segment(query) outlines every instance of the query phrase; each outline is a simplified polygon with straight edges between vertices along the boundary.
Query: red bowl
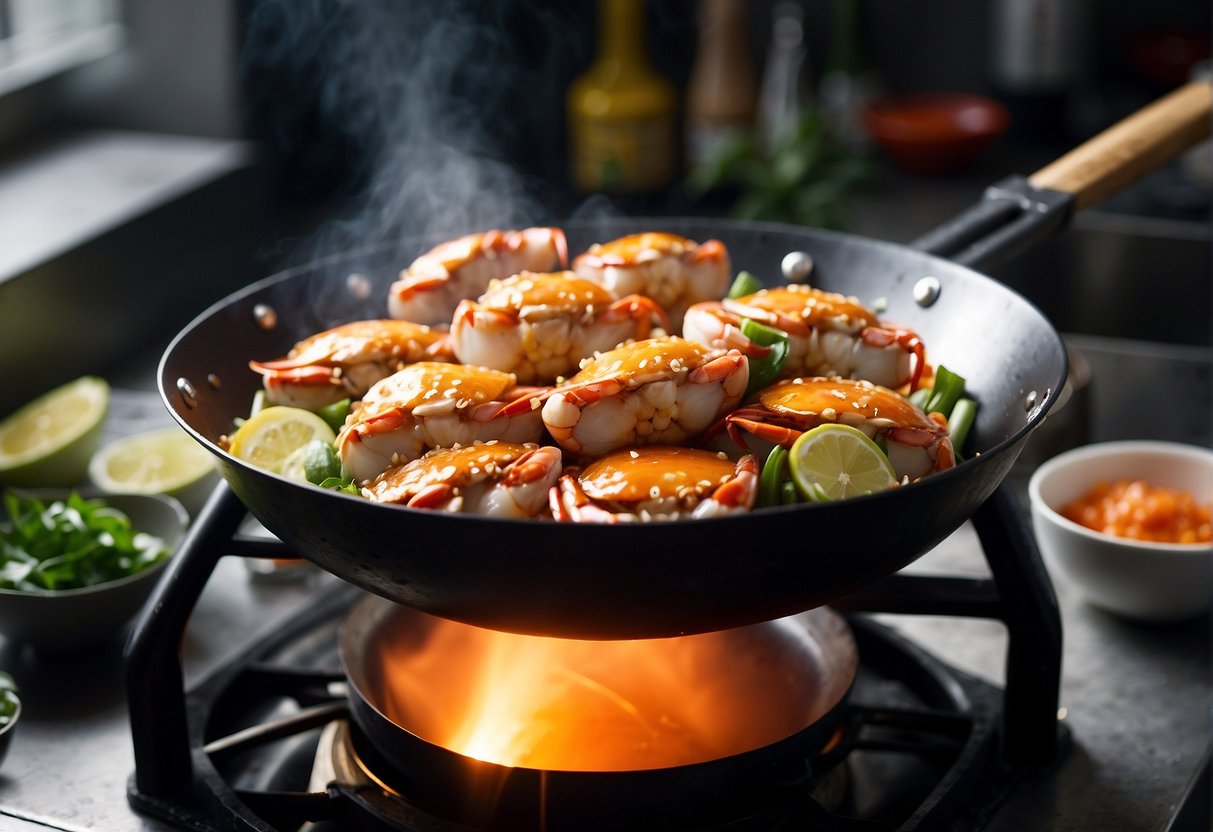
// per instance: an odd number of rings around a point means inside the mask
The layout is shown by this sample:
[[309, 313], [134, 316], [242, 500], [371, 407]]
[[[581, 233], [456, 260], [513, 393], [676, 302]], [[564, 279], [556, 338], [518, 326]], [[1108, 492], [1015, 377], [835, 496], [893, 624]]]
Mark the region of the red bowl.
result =
[[874, 100], [864, 110], [864, 121], [869, 132], [898, 165], [911, 173], [932, 175], [958, 171], [973, 162], [1010, 125], [1010, 115], [1001, 103], [986, 97], [964, 93], [930, 92], [887, 97]]

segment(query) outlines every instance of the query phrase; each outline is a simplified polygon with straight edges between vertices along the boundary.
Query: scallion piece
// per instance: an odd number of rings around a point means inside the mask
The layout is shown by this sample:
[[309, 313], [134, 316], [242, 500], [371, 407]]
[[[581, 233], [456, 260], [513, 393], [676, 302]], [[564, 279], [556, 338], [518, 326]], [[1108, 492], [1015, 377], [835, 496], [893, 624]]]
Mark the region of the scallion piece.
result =
[[756, 344], [770, 348], [768, 353], [760, 358], [749, 358], [749, 381], [745, 395], [746, 399], [755, 392], [768, 386], [776, 380], [787, 359], [789, 351], [788, 337], [785, 332], [769, 327], [747, 318], [743, 318], [740, 327], [742, 334]]
[[771, 506], [781, 504], [780, 491], [782, 483], [787, 482], [787, 450], [781, 446], [775, 445], [768, 455], [760, 474], [757, 502], [758, 507]]
[[934, 385], [926, 404], [922, 408], [926, 413], [939, 412], [946, 418], [950, 417], [952, 410], [958, 400], [965, 394], [965, 379], [961, 376], [950, 371], [946, 367], [940, 366], [936, 369]]
[[949, 432], [955, 454], [960, 460], [962, 449], [975, 419], [977, 404], [973, 399], [966, 397], [961, 397], [956, 403], [948, 420]]
[[726, 297], [729, 299], [734, 299], [746, 296], [755, 293], [763, 288], [763, 283], [747, 271], [744, 270], [739, 272], [728, 290]]

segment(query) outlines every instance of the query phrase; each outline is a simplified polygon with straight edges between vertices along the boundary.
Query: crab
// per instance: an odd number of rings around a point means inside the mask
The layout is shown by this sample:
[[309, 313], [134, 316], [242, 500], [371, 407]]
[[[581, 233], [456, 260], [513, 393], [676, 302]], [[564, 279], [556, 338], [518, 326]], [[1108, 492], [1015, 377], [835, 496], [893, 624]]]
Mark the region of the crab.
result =
[[754, 358], [765, 354], [768, 348], [756, 344], [740, 332], [743, 319], [747, 318], [788, 333], [789, 354], [780, 374], [784, 378], [833, 375], [863, 379], [894, 389], [906, 386], [912, 391], [918, 387], [926, 369], [925, 347], [920, 337], [907, 328], [883, 322], [856, 298], [825, 291], [797, 283], [766, 289], [735, 299], [701, 302], [688, 309], [682, 323], [683, 335], [714, 347], [735, 348]]
[[569, 380], [529, 402], [514, 402], [506, 410], [522, 410], [542, 398], [542, 419], [551, 437], [567, 452], [593, 458], [624, 446], [647, 444], [679, 444], [699, 434], [740, 401], [748, 381], [748, 365], [745, 357], [735, 350], [714, 350], [673, 335], [629, 343], [585, 360], [580, 371]]
[[549, 383], [576, 371], [582, 357], [612, 348], [629, 339], [647, 338], [655, 323], [668, 331], [669, 322], [663, 310], [650, 298], [634, 294], [617, 300], [599, 285], [577, 277], [572, 271], [549, 273], [523, 272], [516, 276], [493, 282], [479, 300], [463, 300], [455, 312], [451, 332], [453, 350], [460, 361], [514, 373], [521, 383]]
[[644, 232], [593, 245], [573, 260], [573, 270], [580, 276], [599, 284], [618, 297], [633, 294], [641, 294], [651, 298], [664, 309], [675, 324], [680, 325], [686, 309], [694, 303], [720, 297], [725, 293], [731, 276], [730, 258], [724, 243], [713, 239], [700, 244], [681, 236], [664, 232]]
[[461, 512], [499, 517], [532, 518], [548, 514], [548, 493], [562, 473], [562, 457], [560, 449], [548, 446], [491, 441], [452, 448], [435, 449], [408, 463], [392, 467], [374, 479], [362, 492], [371, 501], [457, 513]]
[[[491, 440], [519, 443], [538, 442], [544, 433], [538, 404], [529, 405], [542, 390], [517, 386], [513, 374], [468, 365], [421, 362], [409, 366], [374, 385], [360, 402], [356, 402], [335, 442], [345, 474], [363, 484], [395, 465], [414, 460], [428, 450]], [[523, 407], [508, 407], [514, 401], [523, 401]]]
[[448, 323], [460, 300], [483, 293], [492, 279], [506, 278], [525, 270], [543, 272], [568, 266], [567, 239], [560, 228], [536, 227], [517, 231], [495, 230], [467, 235], [442, 243], [417, 258], [389, 288], [388, 306], [390, 317], [432, 325]]
[[907, 399], [896, 392], [867, 381], [832, 377], [781, 380], [759, 392], [752, 403], [730, 413], [709, 432], [717, 435], [723, 428], [738, 449], [753, 450], [748, 439], [754, 437], [769, 443], [790, 447], [802, 433], [820, 424], [839, 423], [857, 428], [882, 445], [900, 481], [913, 481], [934, 472], [954, 467], [956, 461], [945, 418], [939, 413], [926, 414]]
[[314, 411], [345, 398], [355, 399], [364, 395], [370, 386], [406, 365], [424, 360], [450, 360], [451, 354], [448, 333], [412, 322], [388, 319], [376, 319], [351, 322], [313, 335], [295, 344], [285, 357], [268, 361], [249, 361], [250, 368], [263, 376], [263, 386], [269, 404], [290, 406]]
[[734, 463], [725, 454], [687, 447], [650, 445], [616, 450], [594, 461], [581, 470], [565, 474], [551, 493], [551, 506], [554, 517], [560, 521], [613, 523], [673, 519], [688, 516], [695, 518], [716, 517], [750, 510], [754, 505], [758, 481], [758, 468], [753, 455], [744, 455]]

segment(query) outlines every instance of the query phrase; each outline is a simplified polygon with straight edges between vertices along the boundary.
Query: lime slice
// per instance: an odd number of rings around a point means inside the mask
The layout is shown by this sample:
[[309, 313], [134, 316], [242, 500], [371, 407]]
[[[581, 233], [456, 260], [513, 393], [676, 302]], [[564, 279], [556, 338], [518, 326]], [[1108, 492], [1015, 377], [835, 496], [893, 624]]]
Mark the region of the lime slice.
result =
[[831, 501], [881, 491], [895, 484], [897, 477], [887, 457], [875, 442], [857, 428], [840, 424], [827, 424], [818, 426], [801, 435], [792, 446], [789, 455], [789, 466], [793, 481], [802, 495], [810, 501]]
[[105, 492], [121, 494], [163, 494], [177, 498], [194, 515], [206, 499], [218, 477], [218, 471], [213, 456], [179, 427], [170, 427], [133, 434], [108, 443], [95, 454], [88, 466], [89, 478], [96, 487]]
[[330, 426], [319, 416], [309, 411], [285, 406], [272, 406], [259, 411], [243, 423], [230, 439], [230, 451], [235, 457], [271, 471], [306, 482], [304, 470], [304, 449], [309, 442], [318, 439], [332, 444], [337, 436]]
[[109, 386], [102, 378], [85, 376], [50, 391], [19, 409], [0, 422], [0, 484], [31, 487], [69, 487], [77, 485], [84, 479], [89, 461], [100, 442], [109, 400]]

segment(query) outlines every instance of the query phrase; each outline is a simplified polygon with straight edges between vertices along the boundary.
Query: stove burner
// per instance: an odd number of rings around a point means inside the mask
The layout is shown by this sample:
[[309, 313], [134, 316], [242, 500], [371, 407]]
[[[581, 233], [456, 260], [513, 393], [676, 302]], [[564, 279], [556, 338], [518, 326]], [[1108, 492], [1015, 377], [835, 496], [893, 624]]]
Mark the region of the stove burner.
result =
[[[662, 832], [762, 832], [806, 828], [847, 831], [975, 828], [1015, 783], [1059, 756], [1056, 695], [1060, 670], [1060, 626], [1050, 586], [1013, 498], [999, 491], [973, 519], [995, 580], [893, 576], [837, 605], [854, 610], [996, 617], [1007, 623], [1009, 639], [1006, 691], [957, 671], [865, 616], [850, 616], [862, 663], [837, 742], [793, 776], [785, 777], [738, 802], [678, 816], [657, 817], [641, 827]], [[230, 660], [190, 692], [183, 689], [177, 647], [187, 617], [221, 553], [281, 557], [281, 548], [242, 545], [233, 535], [244, 509], [232, 495], [215, 495], [195, 534], [146, 608], [127, 649], [127, 674], [136, 762], [128, 797], [136, 809], [196, 832], [377, 829], [411, 832], [462, 832], [392, 780], [345, 721], [348, 714], [344, 676], [337, 658], [337, 626], [362, 591], [343, 584]], [[330, 777], [314, 764], [322, 742], [348, 748], [348, 761]]]

